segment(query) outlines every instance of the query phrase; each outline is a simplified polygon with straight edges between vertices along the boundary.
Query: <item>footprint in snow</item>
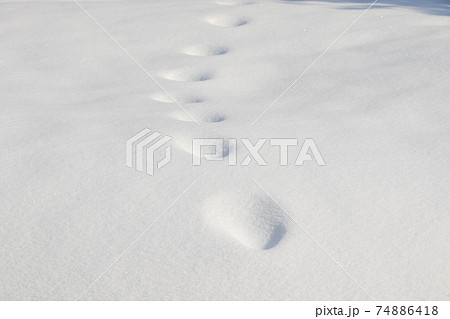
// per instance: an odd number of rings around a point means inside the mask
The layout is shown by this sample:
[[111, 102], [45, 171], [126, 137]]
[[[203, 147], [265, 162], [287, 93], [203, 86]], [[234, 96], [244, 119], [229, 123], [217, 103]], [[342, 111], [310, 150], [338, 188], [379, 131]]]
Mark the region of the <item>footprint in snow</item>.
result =
[[209, 113], [207, 114], [202, 118], [203, 122], [215, 123], [224, 121], [226, 119], [225, 115], [221, 114], [222, 113], [212, 112], [214, 113]]
[[206, 223], [232, 237], [245, 246], [253, 249], [264, 250], [269, 249], [277, 245], [284, 235], [286, 231], [283, 212], [276, 203], [265, 194], [261, 193], [224, 191], [210, 197], [203, 204], [203, 211]]
[[208, 56], [221, 55], [225, 54], [229, 51], [226, 47], [207, 45], [197, 45], [199, 46], [194, 46], [186, 48], [182, 51], [184, 53], [188, 55], [197, 56]]
[[248, 19], [244, 17], [235, 16], [223, 15], [216, 15], [218, 16], [213, 16], [206, 18], [206, 21], [211, 24], [216, 26], [227, 27], [233, 27], [242, 26], [248, 23]]
[[162, 72], [161, 71], [160, 76], [166, 79], [174, 81], [187, 82], [205, 81], [211, 79], [212, 75], [208, 72], [204, 72], [192, 69], [175, 69], [177, 70], [173, 70]]

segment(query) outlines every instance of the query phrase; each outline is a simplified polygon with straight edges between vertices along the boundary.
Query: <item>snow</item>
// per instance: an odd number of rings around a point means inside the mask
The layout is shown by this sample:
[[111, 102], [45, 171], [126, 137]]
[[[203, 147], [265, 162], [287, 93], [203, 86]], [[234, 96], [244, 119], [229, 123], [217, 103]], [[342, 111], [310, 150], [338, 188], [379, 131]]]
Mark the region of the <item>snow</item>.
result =
[[[0, 182], [0, 300], [156, 300], [448, 300], [450, 296], [450, 228], [449, 199], [450, 113], [449, 102], [450, 2], [383, 0], [364, 14], [325, 54], [325, 50], [372, 4], [368, 0], [336, 1], [191, 1], [171, 0], [133, 1], [79, 1], [105, 30], [101, 29], [74, 1], [0, 1], [0, 65], [1, 71]], [[326, 162], [324, 167], [308, 161], [302, 166], [293, 166], [299, 147], [288, 159], [292, 165], [280, 166], [277, 148], [267, 145], [260, 150], [269, 165], [228, 166], [225, 161], [202, 161], [202, 166], [192, 166], [192, 139], [196, 138], [249, 138], [255, 144], [259, 138], [313, 138]], [[125, 141], [146, 127], [173, 137], [172, 162], [151, 176], [125, 166]], [[143, 70], [147, 71], [188, 113], [184, 112]], [[240, 142], [235, 150], [241, 161], [248, 155]], [[266, 109], [304, 72], [296, 84], [271, 107]]]
[[219, 231], [229, 234], [244, 245], [254, 249], [269, 249], [273, 247], [281, 240], [284, 235], [285, 229], [282, 210], [271, 199], [266, 197], [265, 194], [248, 194], [248, 192], [235, 192], [235, 190], [229, 190], [212, 196], [206, 199], [203, 208], [206, 222], [217, 227]]

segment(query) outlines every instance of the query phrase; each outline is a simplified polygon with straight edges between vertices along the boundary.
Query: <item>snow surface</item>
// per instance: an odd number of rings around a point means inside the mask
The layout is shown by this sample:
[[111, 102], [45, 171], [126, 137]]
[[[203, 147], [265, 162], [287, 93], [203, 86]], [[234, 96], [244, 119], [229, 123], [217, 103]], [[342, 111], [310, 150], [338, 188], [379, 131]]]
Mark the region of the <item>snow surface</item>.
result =
[[[0, 299], [7, 300], [143, 300], [243, 299], [248, 300], [380, 300], [450, 300], [450, 220], [449, 209], [450, 105], [450, 2], [385, 0], [373, 6], [254, 126], [250, 125], [359, 17], [371, 2], [366, 0], [332, 1], [164, 1], [79, 1], [110, 35], [189, 112], [199, 125], [180, 109], [149, 77], [74, 1], [4, 1], [0, 1], [0, 94], [1, 106], [0, 147], [0, 201]], [[278, 155], [267, 148], [262, 151], [269, 165], [227, 166], [222, 162], [207, 162], [197, 167], [191, 166], [190, 142], [193, 137], [258, 138], [294, 137], [314, 139], [328, 165], [278, 166]], [[152, 177], [125, 166], [125, 140], [146, 127], [174, 137], [173, 161]]]

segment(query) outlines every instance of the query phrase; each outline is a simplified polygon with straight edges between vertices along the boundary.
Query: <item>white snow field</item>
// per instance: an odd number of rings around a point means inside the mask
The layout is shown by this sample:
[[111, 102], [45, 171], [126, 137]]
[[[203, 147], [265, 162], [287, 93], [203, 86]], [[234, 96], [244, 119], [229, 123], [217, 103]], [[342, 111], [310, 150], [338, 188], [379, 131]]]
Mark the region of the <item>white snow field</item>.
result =
[[[450, 300], [450, 75], [450, 1], [380, 0], [368, 10], [373, 1], [191, 0], [81, 1], [4, 1], [0, 1], [0, 149], [0, 300]], [[323, 167], [310, 160], [302, 166], [280, 166], [276, 146], [266, 145], [260, 150], [268, 166], [258, 166], [253, 159], [248, 166], [228, 166], [225, 161], [203, 161], [201, 166], [192, 166], [191, 141], [193, 137], [214, 138], [284, 138], [313, 139], [327, 164]], [[172, 161], [152, 176], [126, 166], [125, 141], [146, 127], [172, 137]], [[300, 147], [290, 147], [289, 164], [293, 163]], [[163, 90], [175, 98], [179, 106]]]

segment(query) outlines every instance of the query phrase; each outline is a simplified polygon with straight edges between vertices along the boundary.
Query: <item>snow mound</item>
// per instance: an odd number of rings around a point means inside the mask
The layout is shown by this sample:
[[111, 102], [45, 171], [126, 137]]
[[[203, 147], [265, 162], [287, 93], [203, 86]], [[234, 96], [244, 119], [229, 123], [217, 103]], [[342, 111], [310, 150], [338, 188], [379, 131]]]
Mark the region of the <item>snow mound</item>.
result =
[[237, 240], [245, 246], [254, 249], [264, 250], [274, 247], [281, 240], [285, 233], [285, 228], [283, 214], [278, 205], [264, 194], [244, 192], [238, 193], [230, 191], [224, 191], [212, 196], [205, 201], [203, 207], [207, 223], [228, 234]]

